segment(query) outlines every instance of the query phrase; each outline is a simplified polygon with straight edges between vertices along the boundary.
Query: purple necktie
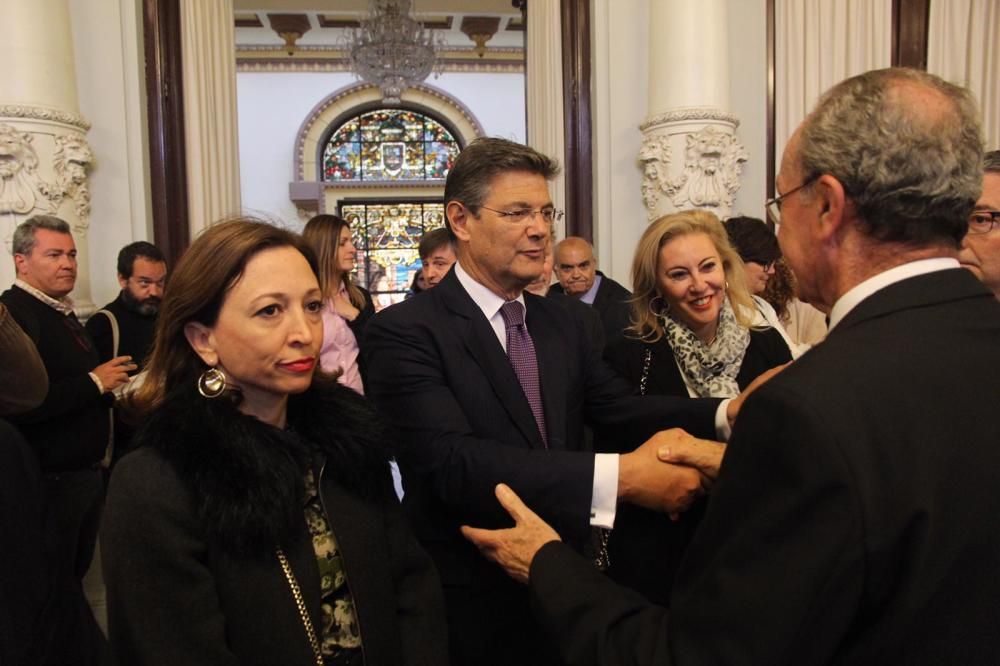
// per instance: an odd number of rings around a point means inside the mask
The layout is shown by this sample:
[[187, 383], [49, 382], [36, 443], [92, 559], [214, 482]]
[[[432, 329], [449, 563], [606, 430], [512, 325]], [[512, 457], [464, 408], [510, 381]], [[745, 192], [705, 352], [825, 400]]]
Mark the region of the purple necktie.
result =
[[529, 404], [545, 447], [548, 448], [548, 442], [541, 396], [536, 354], [532, 339], [524, 323], [524, 307], [518, 300], [503, 303], [500, 309], [506, 328], [507, 354]]

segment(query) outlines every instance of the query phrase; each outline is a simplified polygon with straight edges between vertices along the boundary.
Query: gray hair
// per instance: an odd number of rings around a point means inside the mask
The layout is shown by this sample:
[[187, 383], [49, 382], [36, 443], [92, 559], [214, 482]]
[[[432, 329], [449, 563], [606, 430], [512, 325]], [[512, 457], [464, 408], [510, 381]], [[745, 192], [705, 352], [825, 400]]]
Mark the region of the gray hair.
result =
[[[458, 201], [475, 213], [487, 197], [489, 185], [496, 176], [509, 172], [526, 172], [540, 175], [549, 180], [558, 175], [560, 168], [557, 161], [525, 145], [499, 138], [482, 137], [473, 141], [459, 154], [447, 177], [444, 196], [445, 206], [452, 201]], [[448, 220], [449, 233], [454, 237]]]
[[1000, 150], [993, 150], [984, 154], [984, 172], [989, 173], [1000, 173]]
[[37, 229], [45, 229], [59, 233], [71, 235], [70, 226], [60, 218], [48, 215], [36, 215], [19, 224], [14, 232], [12, 240], [12, 254], [29, 255], [36, 244], [35, 233]]
[[[922, 246], [944, 242], [957, 248], [966, 231], [968, 217], [981, 190], [983, 141], [977, 104], [970, 92], [930, 74], [913, 69], [893, 68], [867, 72], [841, 82], [825, 93], [801, 128], [801, 142], [798, 155], [805, 181], [828, 173], [840, 181], [862, 220], [860, 229], [874, 240]], [[925, 94], [942, 99], [940, 104], [914, 104], [915, 96]]]

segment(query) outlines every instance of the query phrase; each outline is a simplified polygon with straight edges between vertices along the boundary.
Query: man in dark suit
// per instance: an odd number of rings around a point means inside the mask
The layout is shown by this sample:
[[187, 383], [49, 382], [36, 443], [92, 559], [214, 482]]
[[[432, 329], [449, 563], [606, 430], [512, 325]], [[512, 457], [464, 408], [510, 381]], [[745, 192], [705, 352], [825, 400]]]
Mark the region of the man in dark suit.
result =
[[605, 339], [611, 342], [622, 336], [624, 330], [630, 323], [630, 308], [628, 301], [632, 295], [629, 290], [597, 269], [597, 264], [592, 245], [585, 238], [570, 236], [556, 244], [554, 252], [556, 273], [559, 283], [551, 287], [550, 295], [566, 295], [592, 307], [600, 315], [604, 327]]
[[399, 432], [399, 458], [405, 491], [404, 502], [419, 538], [435, 560], [444, 582], [453, 665], [547, 664], [556, 662], [549, 643], [542, 641], [529, 613], [526, 592], [481, 558], [459, 533], [460, 524], [509, 525], [509, 521], [493, 498], [493, 487], [502, 480], [523, 494], [579, 548], [588, 543], [592, 527], [612, 527], [617, 499], [669, 512], [682, 510], [701, 486], [697, 471], [657, 463], [654, 446], [648, 444], [627, 455], [595, 455], [583, 445], [584, 420], [608, 424], [639, 421], [655, 429], [678, 425], [701, 437], [714, 437], [741, 402], [639, 397], [603, 363], [577, 310], [523, 291], [541, 272], [552, 223], [557, 217], [546, 183], [558, 171], [555, 162], [531, 149], [502, 139], [480, 139], [463, 150], [449, 174], [444, 195], [449, 230], [458, 239], [459, 261], [436, 288], [383, 311], [373, 319], [366, 333], [370, 393]]
[[[993, 664], [1000, 649], [1000, 528], [1000, 415], [995, 377], [987, 369], [1000, 367], [1000, 303], [956, 259], [981, 182], [982, 139], [972, 94], [920, 71], [892, 69], [869, 72], [842, 82], [826, 94], [789, 141], [777, 180], [778, 198], [768, 203], [786, 259], [798, 277], [803, 298], [830, 313], [829, 338], [753, 395], [738, 420], [704, 520], [679, 572], [669, 614], [590, 571], [506, 488], [497, 491], [520, 527], [498, 532], [465, 529], [468, 537], [512, 574], [528, 581], [534, 610], [570, 664]], [[672, 444], [662, 457], [678, 461], [684, 452]]]

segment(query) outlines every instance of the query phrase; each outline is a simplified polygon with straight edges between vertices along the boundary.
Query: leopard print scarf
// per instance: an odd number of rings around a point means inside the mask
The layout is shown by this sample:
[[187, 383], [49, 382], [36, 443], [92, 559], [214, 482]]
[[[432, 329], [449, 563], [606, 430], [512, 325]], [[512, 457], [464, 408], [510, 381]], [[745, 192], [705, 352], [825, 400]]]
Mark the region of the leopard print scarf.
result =
[[668, 314], [660, 315], [665, 337], [671, 348], [687, 383], [692, 386], [698, 397], [733, 398], [740, 392], [736, 379], [750, 341], [749, 330], [737, 322], [732, 308], [727, 297], [724, 301], [720, 314], [716, 337], [710, 346], [706, 346], [688, 327], [676, 321]]

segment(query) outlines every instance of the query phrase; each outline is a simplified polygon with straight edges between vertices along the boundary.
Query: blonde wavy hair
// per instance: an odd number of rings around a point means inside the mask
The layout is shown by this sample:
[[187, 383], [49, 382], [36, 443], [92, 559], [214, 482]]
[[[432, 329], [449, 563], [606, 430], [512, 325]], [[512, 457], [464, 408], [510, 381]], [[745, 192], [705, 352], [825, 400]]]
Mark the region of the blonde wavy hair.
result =
[[727, 283], [727, 294], [738, 324], [751, 329], [756, 307], [746, 283], [743, 262], [731, 245], [723, 225], [713, 213], [700, 210], [691, 210], [666, 215], [650, 224], [640, 239], [635, 252], [631, 273], [633, 288], [633, 297], [630, 301], [632, 312], [632, 321], [626, 332], [644, 341], [655, 342], [663, 336], [663, 328], [658, 318], [653, 314], [652, 301], [661, 295], [658, 288], [658, 270], [660, 250], [675, 238], [691, 234], [704, 234], [712, 241], [722, 261]]

